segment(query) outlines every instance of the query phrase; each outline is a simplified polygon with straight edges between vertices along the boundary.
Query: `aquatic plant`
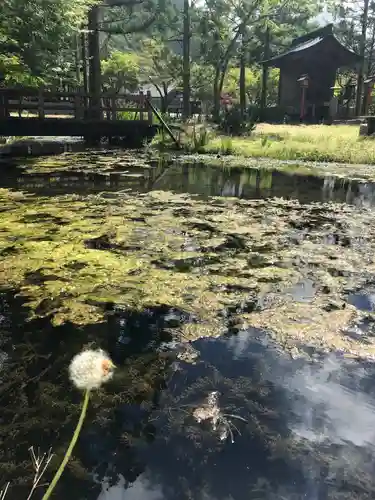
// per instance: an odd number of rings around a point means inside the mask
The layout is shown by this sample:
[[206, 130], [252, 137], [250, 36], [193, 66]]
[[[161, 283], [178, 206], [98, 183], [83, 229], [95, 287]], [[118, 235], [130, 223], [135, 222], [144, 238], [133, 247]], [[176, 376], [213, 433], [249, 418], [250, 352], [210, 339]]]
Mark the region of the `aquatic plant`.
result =
[[231, 137], [225, 136], [227, 137], [222, 137], [221, 140], [220, 153], [224, 155], [229, 155], [233, 153], [234, 151], [233, 145], [233, 141]]
[[198, 127], [194, 124], [191, 130], [187, 129], [185, 133], [185, 137], [184, 148], [188, 151], [196, 153], [200, 153], [205, 151], [205, 148], [211, 140], [213, 136], [211, 131], [205, 127]]
[[205, 403], [201, 406], [196, 408], [193, 412], [194, 417], [198, 423], [208, 420], [211, 421], [213, 431], [219, 430], [219, 436], [221, 441], [225, 441], [230, 434], [232, 444], [234, 441], [234, 437], [232, 427], [241, 435], [240, 431], [230, 419], [237, 419], [247, 423], [247, 420], [237, 415], [232, 414], [222, 413], [219, 406], [219, 391], [211, 391], [207, 398], [207, 403]]
[[51, 495], [67, 464], [80, 434], [86, 414], [88, 406], [91, 390], [100, 388], [101, 385], [106, 382], [112, 377], [114, 365], [107, 354], [101, 350], [86, 350], [76, 355], [71, 362], [69, 369], [70, 378], [73, 384], [79, 389], [84, 391], [84, 399], [80, 417], [68, 448], [61, 464], [42, 499], [47, 500]]

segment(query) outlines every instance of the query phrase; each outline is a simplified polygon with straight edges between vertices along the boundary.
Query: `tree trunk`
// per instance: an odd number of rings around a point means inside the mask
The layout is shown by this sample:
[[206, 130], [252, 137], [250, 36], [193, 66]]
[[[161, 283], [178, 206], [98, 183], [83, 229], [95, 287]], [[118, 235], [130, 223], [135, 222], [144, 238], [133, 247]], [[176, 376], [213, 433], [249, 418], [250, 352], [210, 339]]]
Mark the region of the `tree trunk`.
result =
[[[88, 93], [88, 83], [87, 62], [87, 55], [86, 38], [85, 33], [83, 30], [81, 33], [81, 50], [82, 68], [82, 72], [83, 76], [82, 80], [83, 86], [83, 91], [84, 93]], [[85, 100], [86, 102], [86, 97]]]
[[[261, 121], [263, 118], [267, 104], [267, 94], [268, 72], [268, 65], [263, 63], [262, 68], [262, 81], [261, 88], [260, 107], [260, 111]], [[264, 61], [268, 60], [269, 56], [270, 42], [270, 30], [268, 25], [265, 32], [265, 37], [264, 50], [263, 59]]]
[[241, 118], [243, 121], [245, 117], [246, 105], [246, 87], [245, 83], [246, 77], [245, 54], [245, 41], [243, 35], [242, 39], [240, 59], [240, 75], [239, 79], [240, 101], [240, 110]]
[[78, 89], [81, 85], [81, 57], [80, 42], [80, 38], [79, 33], [76, 33], [75, 38], [75, 63], [76, 83]]
[[361, 56], [361, 60], [357, 80], [357, 84], [356, 107], [356, 115], [359, 116], [361, 109], [362, 98], [363, 88], [363, 84], [365, 68], [365, 59], [366, 37], [366, 33], [368, 22], [369, 0], [364, 0], [364, 4], [362, 20], [361, 39], [359, 55]]
[[89, 32], [88, 39], [89, 65], [89, 80], [90, 102], [90, 119], [100, 119], [101, 115], [100, 106], [101, 80], [101, 74], [99, 44], [99, 32], [98, 28], [99, 6], [94, 6], [89, 10], [88, 19], [88, 28]]
[[[375, 40], [375, 23], [373, 26], [371, 41], [366, 68], [364, 75], [365, 78], [368, 79], [372, 77], [371, 72], [372, 65], [373, 55]], [[373, 88], [373, 81], [367, 83], [365, 87], [365, 91], [362, 100], [362, 115], [366, 115], [368, 112], [369, 96], [368, 92], [370, 87]]]
[[213, 121], [218, 124], [220, 117], [220, 105], [221, 91], [219, 83], [220, 77], [220, 67], [217, 67], [215, 73], [214, 83], [213, 90]]
[[186, 120], [189, 118], [191, 112], [190, 107], [190, 21], [189, 4], [189, 0], [184, 0], [183, 27], [183, 119]]

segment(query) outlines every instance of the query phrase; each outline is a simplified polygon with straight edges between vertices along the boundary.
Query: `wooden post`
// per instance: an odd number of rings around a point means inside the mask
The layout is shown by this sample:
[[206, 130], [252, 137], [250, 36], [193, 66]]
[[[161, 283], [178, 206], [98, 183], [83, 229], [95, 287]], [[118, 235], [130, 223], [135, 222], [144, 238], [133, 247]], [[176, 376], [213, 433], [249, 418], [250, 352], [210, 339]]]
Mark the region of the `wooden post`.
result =
[[8, 116], [8, 100], [7, 95], [5, 92], [1, 92], [0, 97], [0, 119], [6, 119]]
[[306, 94], [306, 87], [303, 86], [301, 90], [301, 94], [300, 113], [300, 121], [303, 122], [305, 116], [305, 112]]
[[112, 99], [113, 98], [109, 97], [102, 101], [104, 102], [102, 103], [106, 102], [107, 112], [107, 118], [109, 121], [112, 120]]
[[42, 86], [39, 90], [38, 97], [38, 116], [40, 120], [43, 120], [45, 118], [44, 101], [44, 96], [43, 91], [44, 93], [44, 89]]
[[79, 120], [83, 118], [83, 116], [81, 104], [82, 104], [81, 100], [81, 96], [80, 94], [76, 94], [74, 97], [74, 103], [75, 119], [77, 119]]
[[144, 94], [142, 90], [140, 90], [139, 93], [139, 100], [140, 116], [140, 120], [143, 121], [144, 119], [144, 111], [143, 111], [145, 107], [145, 103]]
[[22, 108], [23, 96], [20, 95], [18, 101], [18, 115], [20, 119], [22, 116]]
[[87, 95], [89, 92], [88, 83], [87, 60], [87, 42], [86, 38], [85, 33], [86, 32], [82, 31], [81, 36], [81, 49], [82, 69], [82, 73], [83, 77], [82, 81], [83, 85], [83, 92], [85, 95], [83, 100], [84, 106], [84, 116], [86, 119], [88, 104], [88, 100]]
[[148, 103], [152, 103], [151, 93], [148, 89], [147, 93], [147, 108], [148, 120], [147, 120], [149, 125], [152, 125], [153, 121], [153, 115], [152, 108]]
[[114, 97], [111, 97], [111, 104], [112, 120], [117, 120], [117, 107], [116, 96], [112, 96]]

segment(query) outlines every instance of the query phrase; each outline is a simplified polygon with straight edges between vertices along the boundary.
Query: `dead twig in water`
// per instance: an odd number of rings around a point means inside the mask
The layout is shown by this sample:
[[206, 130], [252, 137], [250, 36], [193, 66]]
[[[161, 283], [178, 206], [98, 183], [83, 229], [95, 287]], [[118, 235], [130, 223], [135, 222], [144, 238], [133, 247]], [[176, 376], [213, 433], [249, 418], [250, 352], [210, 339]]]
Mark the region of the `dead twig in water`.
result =
[[39, 485], [40, 480], [42, 477], [53, 457], [52, 451], [51, 447], [47, 453], [44, 453], [40, 458], [39, 449], [36, 455], [32, 445], [29, 449], [30, 454], [35, 473], [33, 481], [33, 485], [28, 497], [27, 496], [27, 500], [31, 500], [30, 499], [33, 493], [37, 487], [43, 485]]

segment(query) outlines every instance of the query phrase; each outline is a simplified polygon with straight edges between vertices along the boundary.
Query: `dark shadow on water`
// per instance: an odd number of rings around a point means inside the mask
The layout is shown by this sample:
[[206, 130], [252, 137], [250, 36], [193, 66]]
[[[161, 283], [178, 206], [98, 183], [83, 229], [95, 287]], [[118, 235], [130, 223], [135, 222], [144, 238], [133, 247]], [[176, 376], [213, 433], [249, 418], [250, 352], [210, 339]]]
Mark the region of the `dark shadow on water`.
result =
[[[155, 441], [145, 449], [141, 446], [139, 451], [148, 467], [133, 485], [129, 485], [123, 498], [131, 500], [141, 497], [147, 499], [161, 498], [244, 499], [248, 498], [281, 499], [302, 499], [371, 498], [375, 491], [373, 472], [375, 453], [373, 442], [375, 431], [372, 423], [375, 416], [374, 400], [375, 390], [373, 386], [375, 367], [347, 361], [334, 356], [319, 359], [313, 363], [300, 359], [294, 360], [278, 350], [268, 341], [265, 332], [252, 329], [226, 339], [199, 340], [193, 345], [200, 353], [200, 358], [196, 365], [180, 364], [162, 394], [159, 411], [154, 414], [157, 429]], [[220, 441], [218, 432], [213, 431], [212, 426], [196, 422], [189, 411], [200, 405], [211, 391], [220, 391], [220, 407], [227, 413], [247, 418], [248, 423], [233, 419], [241, 435], [234, 429], [234, 442]], [[100, 498], [116, 499], [114, 486], [108, 496], [103, 494]]]
[[[67, 368], [72, 357], [84, 347], [102, 348], [108, 351], [119, 368], [114, 379], [105, 389], [92, 396], [87, 422], [74, 459], [64, 474], [64, 479], [59, 485], [55, 498], [68, 498], [72, 491], [77, 491], [77, 498], [97, 498], [102, 487], [94, 481], [94, 472], [102, 478], [104, 473], [108, 474], [118, 447], [122, 450], [129, 449], [129, 457], [133, 452], [123, 434], [130, 429], [141, 436], [147, 441], [152, 439], [153, 429], [147, 421], [147, 417], [156, 404], [160, 390], [164, 385], [165, 375], [174, 359], [169, 353], [158, 353], [158, 346], [171, 340], [173, 330], [186, 321], [194, 321], [185, 311], [163, 305], [141, 311], [119, 310], [109, 304], [101, 305], [107, 312], [107, 322], [80, 328], [67, 324], [55, 328], [48, 319], [27, 321], [28, 310], [22, 306], [22, 298], [15, 298], [13, 290], [0, 294], [0, 426], [1, 455], [0, 470], [0, 489], [9, 480], [11, 485], [6, 499], [27, 498], [32, 483], [33, 473], [28, 449], [31, 445], [45, 452], [51, 447], [60, 462], [75, 427], [80, 409], [81, 395], [69, 382]], [[128, 476], [134, 479], [133, 473], [135, 457], [128, 466]], [[43, 478], [47, 481], [51, 479], [52, 468]]]
[[[33, 474], [27, 452], [30, 444], [45, 450], [51, 447], [60, 460], [78, 418], [81, 397], [68, 381], [66, 369], [72, 356], [84, 346], [92, 345], [108, 350], [118, 366], [114, 379], [101, 391], [93, 395], [84, 428], [73, 458], [65, 472], [54, 497], [58, 500], [70, 497], [91, 500], [232, 499], [369, 499], [375, 496], [375, 425], [375, 365], [346, 360], [338, 355], [292, 358], [274, 346], [266, 332], [252, 328], [217, 339], [202, 339], [190, 344], [180, 345], [173, 342], [173, 331], [192, 318], [183, 311], [164, 306], [143, 311], [123, 311], [107, 305], [108, 322], [79, 329], [70, 324], [55, 329], [48, 320], [25, 322], [26, 312], [20, 300], [9, 293], [2, 295], [0, 302], [1, 353], [0, 358], [0, 437], [2, 444], [1, 479], [12, 483], [7, 499], [26, 498]], [[227, 418], [233, 423], [234, 444], [230, 438], [219, 440], [225, 421], [221, 420], [216, 431], [208, 420], [199, 423], [193, 416], [194, 409], [201, 406], [212, 391], [218, 391], [220, 412], [235, 415]], [[188, 350], [194, 350], [198, 356], [186, 360]], [[44, 478], [50, 481], [52, 471]]]
[[273, 197], [282, 197], [288, 199], [297, 199], [304, 203], [329, 201], [353, 204], [360, 206], [373, 206], [375, 202], [375, 194], [374, 183], [366, 183], [329, 177], [323, 178], [310, 175], [300, 175], [263, 169], [247, 168], [222, 168], [202, 164], [152, 163], [151, 168], [134, 165], [123, 167], [123, 171], [109, 172], [102, 172], [99, 164], [93, 172], [92, 165], [90, 171], [74, 170], [74, 166], [68, 171], [53, 171], [53, 173], [23, 173], [22, 169], [13, 166], [3, 170], [0, 180], [0, 187], [20, 189], [42, 195], [52, 196], [62, 194], [92, 194], [100, 192], [117, 192], [123, 190], [134, 192], [146, 192], [154, 190], [161, 190], [195, 194], [205, 198], [211, 196], [236, 197], [246, 199], [259, 199]]

